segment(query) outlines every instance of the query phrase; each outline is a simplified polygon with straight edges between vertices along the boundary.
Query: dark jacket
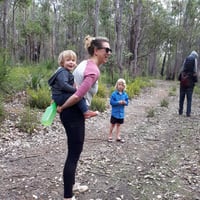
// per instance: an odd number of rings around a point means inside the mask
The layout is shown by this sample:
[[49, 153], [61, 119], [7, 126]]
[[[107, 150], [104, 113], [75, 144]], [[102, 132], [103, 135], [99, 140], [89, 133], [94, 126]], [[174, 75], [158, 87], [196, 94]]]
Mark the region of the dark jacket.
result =
[[64, 93], [69, 93], [71, 94], [75, 92], [76, 90], [77, 89], [73, 87], [74, 83], [74, 77], [72, 73], [63, 67], [59, 67], [56, 71], [51, 77], [48, 81], [49, 86], [51, 87], [52, 95], [60, 95]]

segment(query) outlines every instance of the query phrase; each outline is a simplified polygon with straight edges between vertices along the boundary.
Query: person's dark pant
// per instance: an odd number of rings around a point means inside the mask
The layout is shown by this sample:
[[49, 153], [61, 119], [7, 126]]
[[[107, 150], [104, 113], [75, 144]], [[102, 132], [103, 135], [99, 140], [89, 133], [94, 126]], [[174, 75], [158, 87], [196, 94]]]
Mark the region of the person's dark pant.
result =
[[63, 172], [64, 190], [64, 198], [71, 198], [73, 195], [72, 189], [74, 184], [75, 184], [75, 175], [78, 161], [83, 148], [85, 133], [85, 121], [83, 116], [80, 110], [77, 106], [73, 106], [62, 111], [60, 115], [61, 120], [66, 131], [67, 137], [68, 148], [68, 152]]
[[[62, 93], [64, 94], [57, 95], [53, 95], [52, 97], [53, 99], [56, 103], [56, 104], [60, 106], [64, 104], [64, 102], [73, 94], [66, 93]], [[88, 106], [86, 105], [86, 101], [84, 97], [78, 102], [77, 101], [77, 105], [83, 114], [84, 113], [87, 111], [88, 111]]]
[[192, 98], [193, 92], [193, 88], [195, 87], [190, 88], [186, 88], [180, 87], [180, 91], [179, 104], [179, 113], [180, 115], [183, 114], [183, 109], [185, 97], [186, 95], [187, 100], [187, 104], [186, 115], [189, 116], [190, 116], [191, 112]]

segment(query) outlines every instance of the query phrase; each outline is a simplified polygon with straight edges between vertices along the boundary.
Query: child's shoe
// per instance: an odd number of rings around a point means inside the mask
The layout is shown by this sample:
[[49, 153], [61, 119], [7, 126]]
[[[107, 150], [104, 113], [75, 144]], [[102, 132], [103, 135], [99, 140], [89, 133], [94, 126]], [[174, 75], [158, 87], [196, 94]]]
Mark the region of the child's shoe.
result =
[[88, 111], [84, 113], [84, 117], [85, 119], [89, 119], [89, 118], [97, 116], [99, 113], [98, 111], [94, 111], [88, 110]]

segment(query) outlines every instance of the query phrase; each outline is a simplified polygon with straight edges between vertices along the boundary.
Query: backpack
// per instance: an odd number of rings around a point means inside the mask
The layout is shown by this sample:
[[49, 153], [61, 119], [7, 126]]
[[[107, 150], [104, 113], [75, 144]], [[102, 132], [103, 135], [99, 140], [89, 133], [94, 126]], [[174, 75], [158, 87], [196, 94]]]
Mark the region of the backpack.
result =
[[180, 74], [179, 79], [181, 87], [185, 88], [189, 88], [193, 87], [195, 82], [197, 82], [197, 76], [193, 76], [194, 72], [195, 64], [195, 57], [190, 55], [187, 57], [186, 57], [183, 68], [183, 70]]
[[188, 73], [184, 71], [182, 73], [181, 71], [180, 78], [180, 83], [181, 87], [186, 88], [188, 88], [193, 87], [194, 83], [192, 78], [192, 74], [190, 73]]

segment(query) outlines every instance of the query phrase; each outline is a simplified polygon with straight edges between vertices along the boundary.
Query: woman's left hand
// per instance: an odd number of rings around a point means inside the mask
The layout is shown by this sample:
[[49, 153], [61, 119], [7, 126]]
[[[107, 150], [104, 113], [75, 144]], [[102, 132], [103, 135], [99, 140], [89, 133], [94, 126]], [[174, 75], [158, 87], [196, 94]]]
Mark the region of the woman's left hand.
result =
[[62, 110], [61, 106], [57, 106], [57, 112], [60, 113], [62, 112]]

